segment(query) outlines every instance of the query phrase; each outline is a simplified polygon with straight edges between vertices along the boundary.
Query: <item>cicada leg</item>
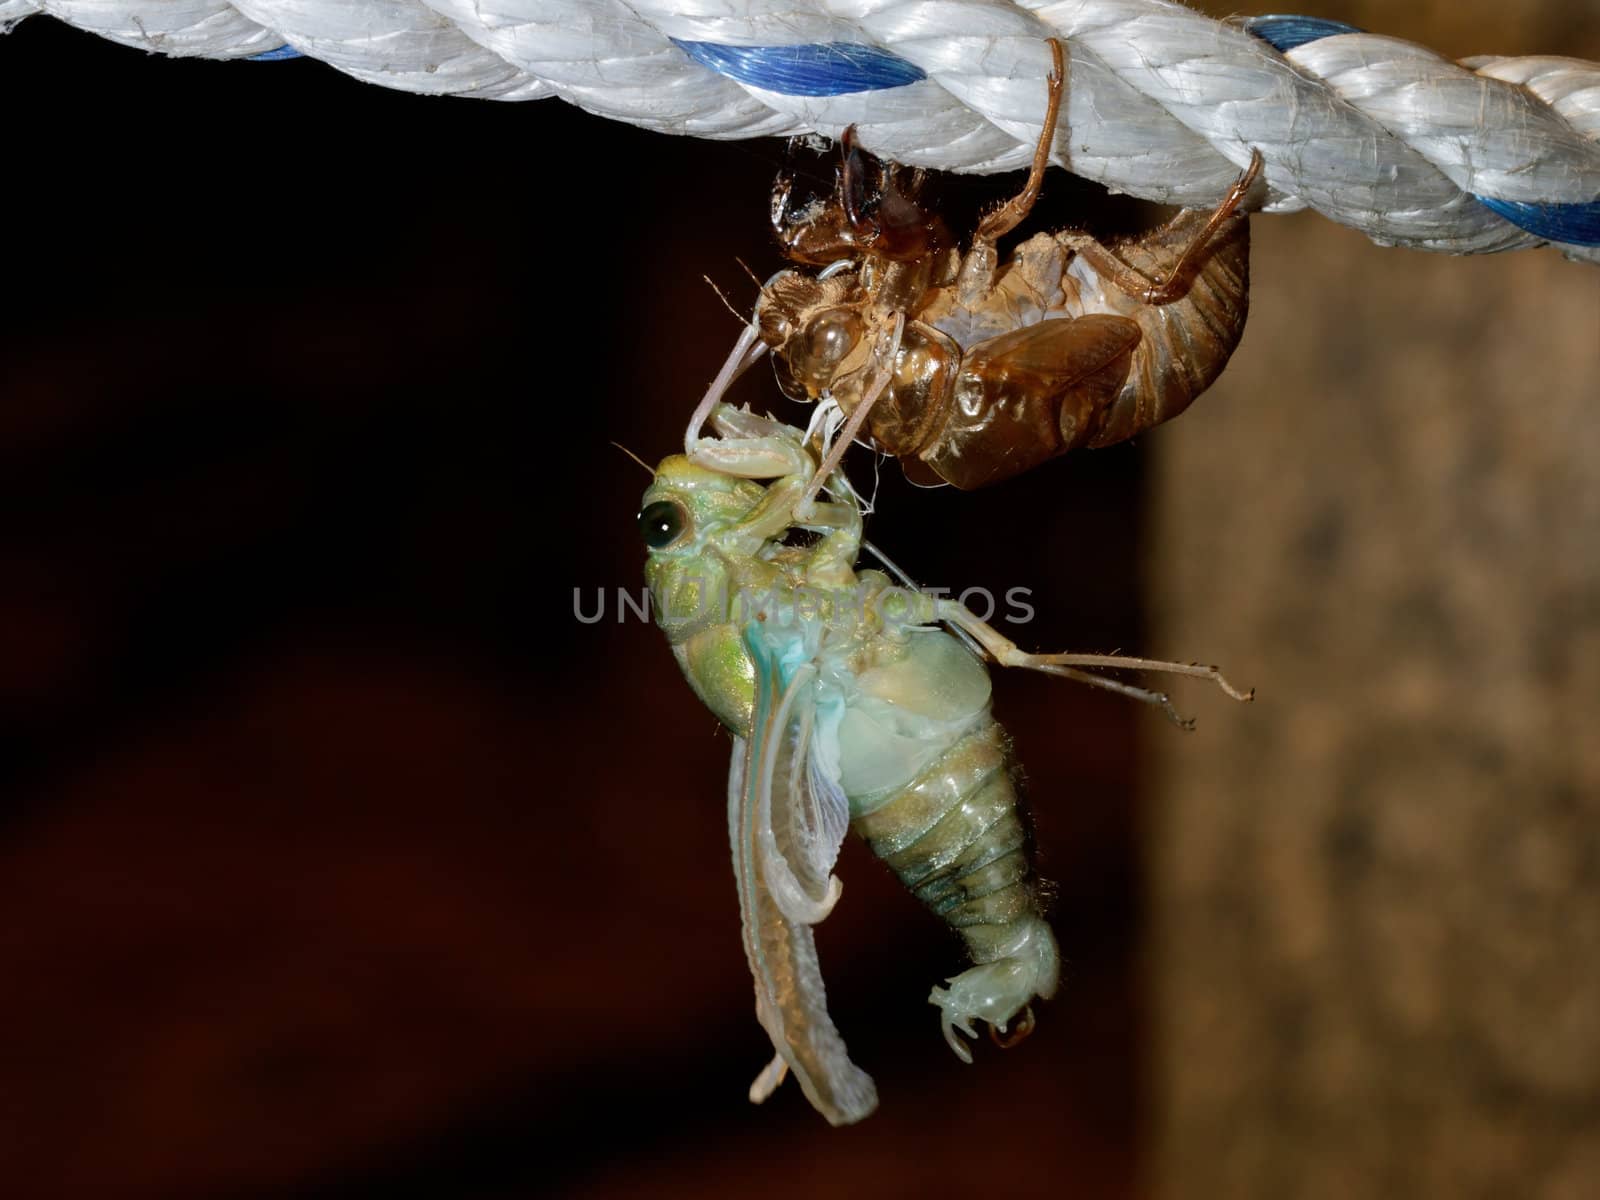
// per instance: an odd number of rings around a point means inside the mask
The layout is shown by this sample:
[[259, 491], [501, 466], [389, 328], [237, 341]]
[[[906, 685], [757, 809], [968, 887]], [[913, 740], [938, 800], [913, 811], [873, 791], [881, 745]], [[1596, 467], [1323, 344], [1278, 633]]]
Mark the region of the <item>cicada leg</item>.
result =
[[685, 432], [685, 454], [693, 459], [704, 426], [734, 381], [768, 350], [766, 344], [760, 340], [758, 327], [753, 324], [744, 329], [715, 379], [692, 413]]
[[1178, 726], [1186, 731], [1194, 729], [1195, 720], [1183, 716], [1176, 710], [1167, 694], [1114, 680], [1081, 668], [1132, 670], [1187, 676], [1209, 680], [1235, 701], [1248, 702], [1254, 698], [1254, 689], [1240, 690], [1229, 682], [1218, 667], [1196, 663], [1184, 663], [1116, 655], [1076, 653], [1039, 654], [1026, 652], [958, 602], [940, 601], [936, 606], [937, 617], [971, 634], [991, 657], [1004, 666], [1023, 668], [1074, 680], [1117, 693], [1159, 708]]
[[751, 1103], [760, 1104], [770, 1097], [787, 1076], [789, 1069], [788, 1064], [781, 1055], [776, 1055], [759, 1074], [750, 1086], [748, 1095]]
[[794, 440], [783, 437], [754, 437], [749, 438], [716, 439], [698, 438], [687, 456], [695, 465], [727, 475], [752, 479], [778, 479], [793, 475], [809, 476], [812, 459]]
[[992, 244], [1015, 228], [1028, 214], [1038, 199], [1054, 141], [1064, 86], [1065, 72], [1063, 49], [1059, 39], [1047, 39], [1052, 58], [1052, 69], [1047, 78], [1047, 103], [1039, 139], [1036, 145], [1029, 175], [1022, 191], [980, 222], [974, 236], [974, 241]]
[[708, 416], [721, 438], [694, 438], [687, 458], [698, 466], [740, 478], [775, 480], [755, 507], [736, 526], [738, 534], [760, 541], [779, 536], [794, 525], [840, 536], [838, 557], [853, 562], [861, 537], [860, 511], [852, 504], [810, 503], [807, 485], [812, 480], [814, 461], [789, 427], [721, 403]]
[[841, 159], [837, 175], [838, 196], [846, 220], [859, 245], [870, 247], [881, 231], [864, 213], [867, 190], [866, 174], [867, 156], [857, 141], [855, 124], [850, 124], [842, 133], [839, 144]]
[[967, 308], [978, 305], [992, 288], [998, 260], [996, 242], [1025, 219], [1038, 199], [1054, 142], [1065, 78], [1064, 54], [1059, 40], [1052, 38], [1047, 43], [1051, 51], [1053, 67], [1047, 79], [1047, 101], [1045, 114], [1028, 177], [1022, 191], [982, 220], [976, 229], [971, 247], [963, 257], [957, 276], [958, 297]]
[[[1057, 235], [1059, 241], [1087, 260], [1099, 274], [1129, 296], [1145, 304], [1159, 306], [1171, 303], [1186, 295], [1204, 258], [1204, 252], [1224, 223], [1234, 218], [1260, 174], [1263, 160], [1259, 151], [1254, 151], [1249, 164], [1201, 227], [1190, 236], [1181, 251], [1161, 277], [1153, 278], [1127, 263], [1112, 250], [1088, 234], [1068, 232]], [[1194, 214], [1186, 212], [1145, 238], [1153, 239], [1174, 231], [1179, 223], [1192, 220]]]

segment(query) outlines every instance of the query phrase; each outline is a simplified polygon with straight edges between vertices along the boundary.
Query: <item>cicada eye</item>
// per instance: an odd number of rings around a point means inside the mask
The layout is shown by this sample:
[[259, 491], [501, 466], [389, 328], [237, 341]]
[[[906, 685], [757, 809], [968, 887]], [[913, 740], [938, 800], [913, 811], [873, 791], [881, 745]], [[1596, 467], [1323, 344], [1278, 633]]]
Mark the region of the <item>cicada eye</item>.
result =
[[836, 307], [816, 314], [791, 344], [787, 356], [797, 378], [819, 389], [827, 387], [832, 381], [835, 371], [860, 341], [862, 330], [861, 320], [852, 310]]
[[641, 536], [649, 550], [660, 550], [668, 548], [680, 539], [688, 528], [688, 516], [682, 504], [675, 500], [659, 500], [647, 505], [638, 515], [637, 521]]
[[774, 307], [767, 307], [758, 311], [758, 327], [761, 339], [771, 348], [782, 348], [793, 335], [793, 324], [788, 315]]

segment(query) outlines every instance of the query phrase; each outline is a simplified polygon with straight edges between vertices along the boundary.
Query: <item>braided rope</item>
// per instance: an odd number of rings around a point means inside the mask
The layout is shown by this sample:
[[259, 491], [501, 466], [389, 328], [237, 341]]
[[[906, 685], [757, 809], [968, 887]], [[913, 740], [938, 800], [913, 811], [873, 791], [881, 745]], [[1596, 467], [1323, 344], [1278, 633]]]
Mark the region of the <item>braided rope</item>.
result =
[[264, 59], [312, 56], [362, 80], [416, 92], [517, 100], [555, 95], [599, 115], [666, 132], [724, 139], [838, 130], [855, 123], [864, 145], [887, 158], [945, 170], [987, 172], [1025, 166], [1041, 126], [1049, 35], [1062, 38], [1069, 52], [1068, 93], [1053, 160], [1075, 173], [1145, 199], [1189, 206], [1214, 204], [1256, 149], [1264, 157], [1268, 212], [1311, 208], [1384, 243], [1463, 254], [1556, 243], [1572, 256], [1600, 262], [1600, 65], [1558, 57], [1484, 58], [1456, 64], [1417, 46], [1315, 18], [1269, 17], [1222, 23], [1165, 0], [603, 0], [0, 0], [0, 29], [39, 11], [124, 44], [170, 55]]

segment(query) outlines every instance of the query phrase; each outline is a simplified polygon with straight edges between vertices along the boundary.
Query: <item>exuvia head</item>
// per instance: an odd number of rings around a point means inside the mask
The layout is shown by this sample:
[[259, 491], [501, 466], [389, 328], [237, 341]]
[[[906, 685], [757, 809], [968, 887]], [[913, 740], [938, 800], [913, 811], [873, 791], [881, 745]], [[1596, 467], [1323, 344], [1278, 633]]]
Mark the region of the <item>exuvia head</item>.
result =
[[844, 272], [815, 278], [790, 269], [775, 275], [764, 288], [754, 315], [760, 338], [788, 369], [779, 371], [779, 384], [792, 399], [816, 399], [841, 376], [866, 363], [866, 329], [856, 273]]

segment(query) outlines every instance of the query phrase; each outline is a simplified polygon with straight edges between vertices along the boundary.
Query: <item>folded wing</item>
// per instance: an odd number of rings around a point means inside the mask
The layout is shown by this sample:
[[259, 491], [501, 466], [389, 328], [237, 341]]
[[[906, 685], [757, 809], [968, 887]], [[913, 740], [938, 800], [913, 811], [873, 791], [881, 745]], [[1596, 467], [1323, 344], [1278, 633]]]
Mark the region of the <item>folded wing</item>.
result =
[[849, 818], [844, 795], [812, 761], [815, 667], [806, 662], [786, 673], [757, 625], [745, 638], [756, 665], [757, 693], [750, 739], [735, 739], [729, 779], [729, 824], [746, 953], [755, 983], [757, 1016], [773, 1043], [777, 1055], [752, 1086], [751, 1099], [760, 1103], [791, 1069], [811, 1104], [835, 1126], [861, 1120], [877, 1106], [872, 1079], [852, 1062], [829, 1013], [811, 926], [826, 918], [838, 896], [840, 884], [831, 873]]

